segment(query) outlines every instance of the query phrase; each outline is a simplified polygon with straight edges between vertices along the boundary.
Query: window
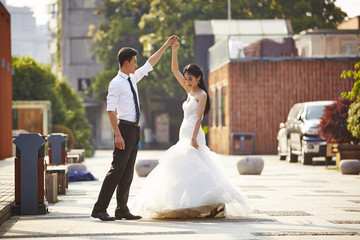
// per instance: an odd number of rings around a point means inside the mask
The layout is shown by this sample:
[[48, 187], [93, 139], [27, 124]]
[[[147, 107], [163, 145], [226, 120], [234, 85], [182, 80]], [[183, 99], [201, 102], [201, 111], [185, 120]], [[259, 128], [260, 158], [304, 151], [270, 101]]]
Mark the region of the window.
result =
[[88, 78], [79, 78], [78, 81], [78, 91], [82, 91], [86, 89], [90, 86], [90, 79]]
[[69, 1], [70, 3], [70, 8], [95, 8], [95, 1], [97, 0], [73, 0]]
[[69, 41], [71, 41], [70, 45], [71, 57], [71, 63], [94, 63], [95, 61], [95, 57], [92, 52], [91, 50], [92, 42], [91, 38], [74, 38]]
[[217, 119], [218, 117], [217, 122], [217, 126], [221, 126], [222, 124], [222, 106], [223, 104], [222, 99], [223, 101], [222, 96], [222, 88], [218, 88], [217, 91]]
[[216, 101], [217, 103], [216, 98], [216, 89], [211, 89], [212, 100], [211, 107], [211, 124], [214, 128], [216, 125]]
[[227, 91], [226, 87], [222, 87], [220, 91], [221, 95], [220, 97], [221, 99], [221, 104], [219, 109], [220, 113], [220, 122], [221, 126], [226, 126], [226, 120], [225, 122], [226, 112], [226, 89]]

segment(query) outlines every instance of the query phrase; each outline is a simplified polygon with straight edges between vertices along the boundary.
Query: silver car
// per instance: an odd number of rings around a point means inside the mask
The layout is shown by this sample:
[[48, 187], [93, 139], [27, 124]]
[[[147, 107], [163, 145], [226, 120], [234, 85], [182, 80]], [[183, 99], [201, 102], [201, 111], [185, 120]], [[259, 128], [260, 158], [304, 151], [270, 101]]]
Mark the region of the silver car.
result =
[[320, 119], [323, 114], [323, 111], [326, 106], [334, 103], [334, 101], [314, 101], [312, 102], [296, 103], [290, 110], [285, 124], [280, 124], [280, 129], [277, 136], [278, 142], [278, 151], [281, 161], [286, 159], [290, 162], [298, 162], [298, 156], [301, 156], [302, 164], [307, 165], [312, 164], [312, 157], [325, 157], [328, 162], [331, 157], [326, 157], [326, 142], [318, 133], [318, 127], [320, 123]]

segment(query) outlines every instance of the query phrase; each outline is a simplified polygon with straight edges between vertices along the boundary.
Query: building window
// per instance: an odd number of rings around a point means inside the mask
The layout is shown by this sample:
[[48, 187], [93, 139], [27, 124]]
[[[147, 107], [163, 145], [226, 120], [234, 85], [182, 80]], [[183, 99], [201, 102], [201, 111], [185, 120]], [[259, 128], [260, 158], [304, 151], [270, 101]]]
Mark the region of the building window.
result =
[[215, 126], [216, 112], [216, 93], [215, 89], [211, 89], [211, 91], [212, 101], [210, 107], [211, 105], [211, 126], [215, 127], [216, 125]]
[[90, 79], [88, 78], [79, 78], [78, 81], [78, 91], [82, 91], [86, 89], [90, 86]]
[[222, 87], [219, 92], [220, 94], [220, 98], [219, 115], [220, 119], [219, 120], [221, 126], [226, 126], [225, 120], [226, 114], [226, 100], [225, 102], [227, 88], [226, 87]]
[[95, 1], [97, 0], [73, 0], [69, 1], [70, 3], [70, 8], [74, 9], [79, 8], [95, 8]]
[[95, 63], [95, 57], [91, 50], [92, 43], [92, 39], [90, 38], [74, 38], [69, 40], [72, 42], [70, 43], [71, 57], [71, 63]]

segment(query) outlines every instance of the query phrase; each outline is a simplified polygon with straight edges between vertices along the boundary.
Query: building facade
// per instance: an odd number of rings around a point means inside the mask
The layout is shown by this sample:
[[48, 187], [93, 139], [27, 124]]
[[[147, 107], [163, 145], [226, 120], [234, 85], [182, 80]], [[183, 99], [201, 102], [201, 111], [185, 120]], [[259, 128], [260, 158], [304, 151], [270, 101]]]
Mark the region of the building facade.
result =
[[10, 14], [2, 3], [0, 1], [0, 30], [1, 34], [0, 43], [0, 110], [1, 114], [0, 123], [0, 160], [12, 156], [12, 76], [11, 53], [11, 19]]
[[[209, 126], [209, 136], [210, 148], [218, 153], [229, 154], [277, 154], [277, 135], [280, 123], [285, 122], [289, 111], [293, 104], [300, 102], [326, 100], [336, 100], [342, 92], [352, 90], [354, 79], [341, 79], [340, 75], [345, 70], [353, 69], [355, 63], [360, 62], [360, 30], [313, 30], [305, 31], [298, 35], [293, 36], [290, 22], [285, 20], [247, 20], [246, 22], [240, 21], [232, 21], [232, 30], [225, 34], [208, 49], [209, 83], [209, 91], [212, 102]], [[222, 28], [219, 32], [227, 30], [225, 24]]]
[[[82, 95], [82, 91], [86, 89], [90, 84], [92, 78], [103, 69], [103, 65], [96, 60], [92, 36], [89, 32], [89, 26], [93, 27], [92, 32], [95, 33], [99, 22], [103, 19], [95, 14], [95, 9], [100, 6], [103, 2], [102, 0], [54, 0], [48, 7], [48, 11], [52, 16], [49, 22], [49, 28], [51, 33], [50, 48], [51, 60], [53, 68], [52, 70], [65, 77], [78, 94]], [[110, 124], [108, 124], [108, 117], [106, 111], [106, 105], [100, 101], [83, 96], [86, 112], [86, 116], [92, 129], [92, 143], [95, 149], [104, 149], [113, 147], [113, 133]]]
[[[229, 154], [236, 152], [244, 152], [258, 154], [277, 154], [277, 134], [280, 122], [285, 122], [289, 111], [293, 104], [306, 101], [331, 100], [337, 99], [341, 92], [351, 90], [354, 81], [350, 79], [341, 79], [340, 75], [344, 69], [351, 69], [360, 59], [349, 58], [345, 59], [293, 59], [274, 60], [267, 60], [231, 61], [216, 69], [210, 69], [209, 78], [209, 87], [212, 106], [209, 127], [210, 148], [218, 153]], [[240, 138], [235, 138], [237, 133]]]
[[11, 38], [12, 56], [30, 56], [39, 62], [44, 63], [49, 63], [50, 61], [49, 45], [48, 40], [48, 29], [46, 24], [42, 25], [36, 25], [36, 21], [34, 16], [32, 12], [29, 7], [20, 7], [6, 6], [11, 15]]

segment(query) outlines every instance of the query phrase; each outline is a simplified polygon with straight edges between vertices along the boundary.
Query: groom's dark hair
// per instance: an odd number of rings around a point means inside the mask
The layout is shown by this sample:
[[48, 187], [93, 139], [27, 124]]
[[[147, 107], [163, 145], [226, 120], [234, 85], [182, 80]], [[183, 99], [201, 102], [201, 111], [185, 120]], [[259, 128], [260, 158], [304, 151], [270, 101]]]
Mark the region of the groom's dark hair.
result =
[[126, 61], [130, 62], [133, 56], [136, 56], [138, 54], [137, 50], [134, 49], [129, 47], [125, 47], [120, 49], [117, 56], [118, 62], [120, 64], [120, 68], [124, 63]]

